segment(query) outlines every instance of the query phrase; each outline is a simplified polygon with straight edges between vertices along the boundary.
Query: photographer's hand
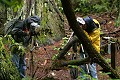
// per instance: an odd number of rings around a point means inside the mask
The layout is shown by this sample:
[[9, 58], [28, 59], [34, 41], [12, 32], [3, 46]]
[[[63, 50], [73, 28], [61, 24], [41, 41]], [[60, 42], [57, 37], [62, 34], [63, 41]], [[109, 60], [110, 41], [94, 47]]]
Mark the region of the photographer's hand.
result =
[[30, 35], [30, 31], [25, 32], [28, 34], [26, 35]]

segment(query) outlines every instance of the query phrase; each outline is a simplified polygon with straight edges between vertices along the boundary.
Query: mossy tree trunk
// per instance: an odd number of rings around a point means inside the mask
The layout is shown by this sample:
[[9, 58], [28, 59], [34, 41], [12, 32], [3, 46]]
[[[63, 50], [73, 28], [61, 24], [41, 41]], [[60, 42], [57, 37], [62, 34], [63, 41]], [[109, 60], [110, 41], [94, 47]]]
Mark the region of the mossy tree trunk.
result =
[[36, 9], [38, 10], [36, 10], [37, 14], [41, 17], [41, 25], [42, 29], [40, 37], [41, 43], [45, 43], [50, 44], [54, 43], [54, 41], [60, 40], [65, 35], [63, 22], [64, 22], [62, 18], [63, 18], [63, 17], [56, 4], [55, 0], [36, 0], [37, 4], [35, 5], [37, 5]]
[[0, 2], [0, 35], [3, 35], [4, 33], [4, 23], [6, 22], [7, 18], [7, 9], [5, 4], [1, 4]]

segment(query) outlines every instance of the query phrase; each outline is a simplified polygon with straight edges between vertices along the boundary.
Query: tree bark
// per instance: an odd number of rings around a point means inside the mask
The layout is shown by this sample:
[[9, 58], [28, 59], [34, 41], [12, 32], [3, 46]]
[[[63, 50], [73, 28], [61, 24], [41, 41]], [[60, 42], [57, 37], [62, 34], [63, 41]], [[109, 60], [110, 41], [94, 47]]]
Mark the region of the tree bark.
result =
[[[7, 8], [5, 4], [0, 5], [0, 9], [2, 10], [0, 11], [0, 35], [4, 35], [4, 25], [7, 19]], [[1, 3], [0, 3], [1, 4]]]
[[59, 16], [62, 22], [63, 21], [64, 21], [61, 13], [58, 9], [56, 5], [55, 6], [55, 1], [54, 0], [50, 0], [50, 2], [52, 5], [54, 9]]
[[90, 58], [89, 57], [79, 60], [73, 60], [61, 62], [61, 65], [59, 66], [64, 66], [73, 65], [77, 65], [77, 66], [90, 63]]
[[75, 14], [74, 13], [72, 9], [70, 0], [61, 0], [64, 12], [66, 16], [70, 26], [76, 35], [83, 45], [83, 46], [88, 53], [89, 56], [93, 62], [97, 63], [102, 67], [105, 72], [111, 72], [111, 74], [107, 74], [112, 78], [119, 79], [120, 78], [116, 71], [111, 67], [109, 65], [104, 59], [95, 49], [92, 45], [90, 41], [87, 37], [82, 29], [83, 28], [80, 28], [76, 20]]
[[25, 17], [27, 18], [30, 14], [30, 12], [32, 5], [32, 0], [26, 0], [26, 5], [27, 3], [26, 9], [26, 13]]

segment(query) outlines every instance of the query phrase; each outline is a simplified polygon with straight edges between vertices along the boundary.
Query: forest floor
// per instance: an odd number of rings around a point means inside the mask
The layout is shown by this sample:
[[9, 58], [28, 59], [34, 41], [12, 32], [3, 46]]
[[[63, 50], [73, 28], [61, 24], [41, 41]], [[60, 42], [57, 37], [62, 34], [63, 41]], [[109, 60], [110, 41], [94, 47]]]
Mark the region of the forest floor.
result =
[[[35, 73], [35, 80], [67, 80], [71, 80], [70, 74], [70, 70], [69, 68], [63, 69], [56, 71], [57, 70], [52, 70], [46, 69], [51, 66], [52, 58], [56, 53], [57, 55], [59, 51], [54, 49], [57, 48], [61, 48], [61, 44], [65, 41], [61, 40], [59, 41], [53, 43], [55, 44], [51, 45], [47, 45], [43, 47], [41, 47], [35, 50], [34, 50], [33, 54], [34, 52], [34, 60], [35, 66], [34, 68], [36, 72]], [[112, 16], [107, 15], [109, 14], [103, 14], [99, 15], [89, 15], [101, 22], [102, 20], [103, 22], [104, 23], [105, 21], [105, 24], [102, 24], [101, 26], [101, 30], [105, 33], [109, 33], [120, 29], [120, 27], [118, 28], [117, 29], [114, 25], [114, 17]], [[98, 79], [101, 80], [109, 80], [110, 78], [107, 74], [103, 73], [102, 74], [100, 70], [102, 69], [97, 63]], [[118, 73], [120, 73], [120, 50], [116, 52], [116, 68]], [[105, 55], [101, 55], [107, 60], [108, 58], [108, 61], [111, 57], [111, 54], [103, 54]], [[116, 37], [120, 37], [120, 33], [116, 33], [114, 34], [108, 36]], [[65, 21], [65, 28], [69, 28], [69, 26], [66, 20]], [[46, 79], [46, 77], [49, 77], [49, 79]], [[71, 55], [66, 55], [69, 56]], [[51, 79], [50, 78], [51, 76]]]

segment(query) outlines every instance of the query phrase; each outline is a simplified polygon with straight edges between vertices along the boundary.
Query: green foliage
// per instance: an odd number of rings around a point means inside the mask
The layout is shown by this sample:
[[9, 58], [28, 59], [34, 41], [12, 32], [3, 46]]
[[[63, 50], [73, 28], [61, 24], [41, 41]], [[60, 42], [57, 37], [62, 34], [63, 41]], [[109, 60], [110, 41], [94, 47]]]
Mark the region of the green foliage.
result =
[[77, 76], [79, 77], [76, 79], [80, 80], [78, 79], [83, 80], [88, 79], [93, 80], [97, 80], [93, 78], [89, 75], [87, 74], [86, 74], [82, 68], [78, 67], [78, 69], [82, 74], [84, 77], [83, 79], [81, 76]]
[[29, 76], [24, 77], [26, 78], [22, 78], [22, 80], [34, 80]]
[[14, 6], [21, 5], [23, 1], [21, 0], [0, 0], [0, 3], [2, 3], [8, 6], [9, 7]]
[[67, 44], [68, 40], [68, 38], [66, 37], [63, 38], [63, 43], [61, 43], [62, 48]]
[[108, 73], [102, 72], [99, 73], [104, 76], [110, 74], [112, 73], [110, 72], [106, 72]]
[[78, 5], [76, 7], [75, 12], [87, 13], [90, 12], [90, 11], [92, 7], [92, 6], [88, 0], [81, 0], [77, 1]]
[[8, 47], [11, 45], [7, 43], [12, 43], [13, 42], [10, 37], [11, 36], [6, 36], [8, 37], [0, 37], [0, 80], [20, 80], [19, 72], [18, 71], [14, 64], [12, 63], [11, 59], [11, 55], [10, 55]]
[[103, 6], [96, 4], [97, 5], [93, 6], [95, 12], [100, 12], [103, 11], [101, 12], [108, 10], [106, 6]]
[[2, 4], [5, 4], [8, 8], [12, 8], [14, 12], [15, 12], [19, 11], [17, 10], [21, 8], [23, 4], [23, 0], [0, 0], [1, 5]]
[[111, 63], [111, 59], [107, 58], [106, 61], [107, 63]]
[[97, 0], [99, 1], [93, 0], [79, 0], [77, 1], [73, 0], [77, 3], [75, 7], [75, 12], [78, 12], [86, 14], [89, 13], [94, 13], [92, 12], [96, 13], [103, 12], [108, 12], [109, 10], [109, 13], [111, 9], [110, 2], [106, 0]]
[[15, 43], [11, 46], [11, 53], [18, 53], [22, 55], [24, 54], [25, 50], [23, 46], [21, 45], [23, 44]]
[[56, 53], [52, 58], [52, 61], [56, 59], [57, 55]]
[[100, 0], [100, 4], [95, 4], [95, 7], [93, 4], [93, 10], [94, 8], [95, 12], [103, 12], [107, 11], [107, 13], [110, 9], [109, 3], [110, 4], [108, 1], [104, 0]]

